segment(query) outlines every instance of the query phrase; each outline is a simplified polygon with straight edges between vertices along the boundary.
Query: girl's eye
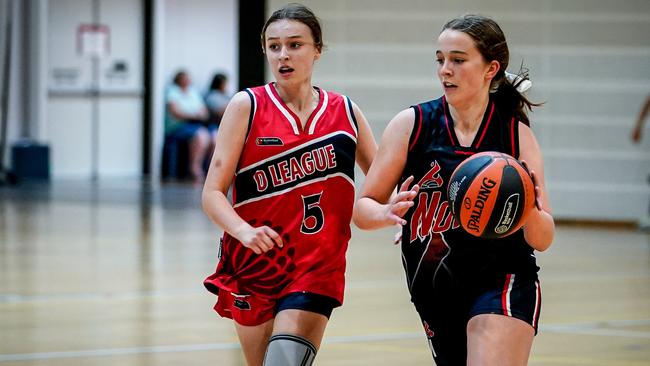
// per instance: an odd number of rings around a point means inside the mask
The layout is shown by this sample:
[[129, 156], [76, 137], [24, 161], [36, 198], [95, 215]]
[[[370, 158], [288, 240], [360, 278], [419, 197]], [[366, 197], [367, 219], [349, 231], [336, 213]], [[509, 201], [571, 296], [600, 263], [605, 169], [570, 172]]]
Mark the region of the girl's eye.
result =
[[437, 60], [436, 58], [436, 63], [438, 63], [438, 64], [442, 65], [444, 61], [442, 60], [444, 59], [439, 58]]
[[291, 43], [291, 48], [298, 48], [302, 45], [300, 43], [296, 42], [295, 43]]
[[272, 44], [268, 46], [269, 48], [269, 49], [274, 51], [278, 49], [280, 47], [276, 44]]
[[459, 64], [463, 63], [464, 62], [466, 61], [463, 59], [454, 59], [453, 62]]

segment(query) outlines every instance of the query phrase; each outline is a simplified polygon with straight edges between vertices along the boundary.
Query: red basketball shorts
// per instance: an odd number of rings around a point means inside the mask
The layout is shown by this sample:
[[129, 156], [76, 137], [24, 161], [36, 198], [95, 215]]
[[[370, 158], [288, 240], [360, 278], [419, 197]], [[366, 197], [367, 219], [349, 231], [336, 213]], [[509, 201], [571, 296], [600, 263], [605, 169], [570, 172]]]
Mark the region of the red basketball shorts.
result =
[[274, 299], [253, 295], [244, 295], [236, 294], [220, 289], [219, 290], [217, 302], [214, 308], [217, 313], [223, 317], [232, 319], [239, 324], [247, 326], [252, 326], [259, 325], [274, 318], [274, 310], [276, 303]]

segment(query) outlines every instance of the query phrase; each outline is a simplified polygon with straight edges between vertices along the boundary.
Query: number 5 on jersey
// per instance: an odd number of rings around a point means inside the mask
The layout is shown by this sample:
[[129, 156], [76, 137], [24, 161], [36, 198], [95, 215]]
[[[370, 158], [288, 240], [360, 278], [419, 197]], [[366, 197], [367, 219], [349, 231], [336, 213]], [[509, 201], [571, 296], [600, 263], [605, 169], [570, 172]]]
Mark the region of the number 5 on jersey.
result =
[[319, 206], [321, 197], [323, 192], [307, 196], [302, 196], [303, 202], [304, 214], [300, 232], [307, 234], [314, 234], [320, 231], [324, 225], [324, 216], [321, 207]]

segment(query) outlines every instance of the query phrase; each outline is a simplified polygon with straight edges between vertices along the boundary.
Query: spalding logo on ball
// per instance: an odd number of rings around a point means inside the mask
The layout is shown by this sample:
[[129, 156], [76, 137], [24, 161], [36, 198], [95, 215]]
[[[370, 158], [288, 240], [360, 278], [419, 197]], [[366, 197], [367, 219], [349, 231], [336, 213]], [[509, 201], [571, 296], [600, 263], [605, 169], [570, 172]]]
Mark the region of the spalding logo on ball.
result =
[[467, 232], [475, 236], [483, 238], [498, 238], [507, 236], [518, 230], [525, 222], [528, 215], [535, 204], [534, 184], [528, 172], [518, 161], [508, 154], [497, 152], [482, 152], [469, 157], [454, 170], [450, 179], [448, 189], [448, 196], [454, 217]]

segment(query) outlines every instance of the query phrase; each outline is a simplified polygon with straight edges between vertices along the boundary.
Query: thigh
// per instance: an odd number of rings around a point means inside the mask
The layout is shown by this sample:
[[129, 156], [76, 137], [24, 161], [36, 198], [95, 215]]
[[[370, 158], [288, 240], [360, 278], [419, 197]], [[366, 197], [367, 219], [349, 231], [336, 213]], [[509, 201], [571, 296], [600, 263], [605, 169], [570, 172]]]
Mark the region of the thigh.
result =
[[273, 327], [273, 311], [275, 304], [273, 300], [253, 294], [236, 294], [220, 289], [215, 310], [222, 316], [233, 319], [241, 347], [248, 365], [251, 366], [262, 366], [269, 339], [271, 335]]
[[290, 293], [279, 300], [276, 306], [276, 312], [273, 330], [273, 334], [288, 334], [297, 335], [306, 338], [318, 349], [320, 345], [329, 317], [333, 309], [339, 305], [338, 301], [330, 297], [306, 292]]
[[432, 356], [437, 366], [450, 366], [465, 365], [467, 354], [466, 346], [467, 342], [465, 333], [466, 327], [466, 317], [462, 311], [457, 310], [463, 307], [459, 305], [456, 309], [452, 307], [434, 303], [415, 303], [416, 309], [420, 317]]
[[248, 326], [240, 324], [235, 321], [235, 326], [241, 347], [248, 365], [251, 366], [262, 366], [269, 339], [271, 335], [273, 327], [273, 319], [259, 325], [252, 326]]
[[273, 325], [272, 335], [281, 334], [287, 334], [296, 335], [304, 338], [311, 342], [319, 350], [328, 320], [326, 316], [314, 312], [296, 309], [287, 309], [279, 312], [276, 316]]
[[531, 325], [518, 318], [495, 314], [482, 314], [472, 317], [467, 325], [467, 366], [477, 365], [488, 366], [526, 366], [534, 336], [534, 330]]

